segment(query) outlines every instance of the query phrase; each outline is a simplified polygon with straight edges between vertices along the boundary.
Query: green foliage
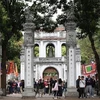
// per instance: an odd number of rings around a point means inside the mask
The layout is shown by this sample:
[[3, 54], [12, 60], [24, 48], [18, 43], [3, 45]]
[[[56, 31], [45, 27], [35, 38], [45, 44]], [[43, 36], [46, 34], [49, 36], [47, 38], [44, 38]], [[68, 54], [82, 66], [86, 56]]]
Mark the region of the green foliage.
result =
[[67, 0], [59, 0], [61, 1], [58, 0], [59, 2], [57, 6], [60, 10], [61, 8], [61, 10], [63, 13], [57, 17], [57, 23], [59, 24], [63, 24], [65, 27], [65, 23], [68, 21], [68, 17], [70, 13], [70, 10], [72, 2], [73, 1], [67, 2]]
[[[100, 57], [97, 47], [98, 49], [98, 45], [97, 46], [96, 42], [98, 43], [99, 41], [98, 37], [97, 39], [98, 35], [98, 31], [100, 30], [100, 27], [98, 27], [99, 23], [98, 24], [100, 16], [100, 15], [99, 11], [100, 13], [100, 0], [74, 0], [75, 2], [74, 1], [75, 5], [75, 15], [76, 19], [77, 27], [81, 29], [81, 30], [78, 34], [78, 38], [81, 39], [79, 38], [84, 38], [88, 37], [91, 45], [91, 47], [93, 51], [96, 64], [97, 68], [98, 75], [99, 81], [100, 79]], [[100, 81], [99, 82], [100, 85]]]
[[100, 13], [98, 13], [100, 10], [100, 0], [74, 0], [75, 2], [75, 14], [77, 26], [78, 27], [82, 30], [80, 31], [82, 32], [78, 33], [78, 37], [81, 38], [83, 38], [87, 36], [88, 34], [92, 35], [96, 34], [95, 33], [98, 29], [97, 24], [98, 26], [98, 20], [100, 16]]
[[79, 46], [80, 44], [81, 53], [82, 61], [81, 59], [82, 64], [85, 63], [85, 64], [89, 64], [91, 61], [91, 60], [95, 59], [94, 56], [91, 46], [90, 42], [88, 38], [84, 38], [86, 39], [82, 39], [78, 40]]
[[3, 33], [2, 27], [3, 29], [4, 27], [6, 31], [6, 26], [5, 28], [6, 23], [8, 20], [7, 12], [6, 11], [2, 4], [1, 0], [0, 3], [0, 32]]
[[62, 46], [61, 48], [62, 54], [62, 56], [66, 56], [67, 52], [66, 54], [67, 49], [66, 51], [66, 46]]
[[34, 17], [33, 18], [33, 23], [34, 23], [36, 27], [35, 30], [40, 30], [50, 32], [55, 31], [53, 30], [57, 27], [57, 23], [52, 20], [52, 18], [51, 18], [56, 11], [55, 7], [50, 7], [50, 4], [46, 3], [49, 1], [45, 0], [35, 0], [37, 1], [33, 1], [33, 4], [31, 8], [30, 7], [31, 12]]
[[9, 40], [8, 45], [7, 49], [8, 47], [7, 52], [7, 58], [11, 60], [13, 60], [13, 59], [15, 56], [20, 57], [20, 52], [22, 43], [22, 39], [21, 38], [18, 42], [17, 37], [18, 36], [13, 35], [15, 36], [11, 36], [13, 37]]
[[22, 3], [17, 2], [17, 0], [3, 0], [2, 3], [2, 5], [6, 12], [7, 16], [7, 17], [4, 23], [1, 23], [0, 31], [1, 31], [3, 35], [3, 39], [6, 41], [7, 41], [14, 35], [12, 34], [17, 34], [17, 36], [19, 32], [23, 27], [23, 25], [21, 25], [25, 22], [24, 9], [25, 5]]
[[19, 58], [15, 56], [13, 60], [15, 64], [16, 63], [17, 64], [18, 72], [20, 72], [20, 59]]
[[34, 55], [35, 57], [39, 57], [39, 46], [35, 46], [34, 51]]
[[[8, 42], [7, 51], [7, 60], [13, 60], [17, 65], [19, 70], [20, 68], [19, 69], [20, 66], [20, 56], [21, 46], [23, 43], [23, 41], [21, 37], [23, 36], [20, 37], [20, 38], [15, 35], [14, 34]], [[19, 34], [21, 34], [20, 32]]]
[[[18, 50], [19, 52], [19, 48], [20, 47], [16, 48], [12, 42], [13, 42], [15, 43], [15, 41], [9, 40], [14, 36], [17, 37], [18, 41], [21, 35], [19, 34], [23, 27], [23, 23], [25, 22], [25, 17], [24, 12], [25, 8], [24, 10], [25, 5], [22, 3], [16, 1], [18, 0], [0, 0], [0, 8], [1, 6], [0, 11], [0, 31], [2, 34], [1, 42], [2, 44], [1, 43], [2, 47], [2, 64], [1, 62], [2, 66], [1, 64], [2, 68], [2, 77], [1, 86], [3, 90], [4, 88], [4, 90], [3, 94], [6, 95], [6, 61], [11, 58], [11, 59], [14, 58], [15, 60], [14, 56], [16, 56], [16, 60], [17, 59], [19, 55]], [[15, 51], [11, 52], [10, 52], [11, 49], [12, 51], [12, 49]], [[11, 48], [9, 47], [11, 44]], [[18, 60], [15, 61], [18, 62]], [[9, 41], [13, 41], [11, 42]], [[8, 49], [9, 49], [10, 49], [9, 51]]]

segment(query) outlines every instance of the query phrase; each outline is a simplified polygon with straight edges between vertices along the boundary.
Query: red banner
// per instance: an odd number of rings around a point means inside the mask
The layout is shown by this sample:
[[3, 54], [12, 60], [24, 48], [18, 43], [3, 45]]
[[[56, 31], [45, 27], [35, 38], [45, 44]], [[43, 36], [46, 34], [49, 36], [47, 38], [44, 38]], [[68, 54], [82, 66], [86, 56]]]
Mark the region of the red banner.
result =
[[19, 73], [18, 72], [17, 64], [16, 64], [12, 61], [8, 61], [6, 65], [7, 73], [8, 74], [15, 73], [13, 74], [17, 77]]
[[96, 63], [92, 62], [94, 63], [92, 63], [89, 65], [82, 65], [82, 74], [87, 76], [88, 75], [92, 75], [96, 74]]

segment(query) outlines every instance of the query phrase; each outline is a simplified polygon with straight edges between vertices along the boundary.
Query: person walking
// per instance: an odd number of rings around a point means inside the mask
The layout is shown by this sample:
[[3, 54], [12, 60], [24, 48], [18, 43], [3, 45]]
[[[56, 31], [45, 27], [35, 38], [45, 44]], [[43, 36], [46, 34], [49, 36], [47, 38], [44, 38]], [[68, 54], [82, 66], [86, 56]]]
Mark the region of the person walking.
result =
[[57, 99], [58, 87], [58, 82], [59, 81], [55, 80], [55, 84], [53, 88], [52, 89], [52, 90], [54, 94], [54, 99]]
[[62, 79], [60, 77], [58, 80], [58, 95], [57, 93], [58, 97], [58, 98], [62, 97], [63, 90], [62, 87]]
[[39, 86], [39, 93], [40, 97], [42, 97], [44, 93], [44, 86], [45, 88], [44, 83], [42, 79], [40, 79], [38, 84]]

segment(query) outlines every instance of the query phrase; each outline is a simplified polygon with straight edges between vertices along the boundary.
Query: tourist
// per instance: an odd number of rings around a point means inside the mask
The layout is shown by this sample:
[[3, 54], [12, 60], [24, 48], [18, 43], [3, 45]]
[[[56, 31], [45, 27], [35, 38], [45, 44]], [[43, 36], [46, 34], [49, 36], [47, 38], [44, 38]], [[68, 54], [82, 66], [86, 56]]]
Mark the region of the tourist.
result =
[[54, 94], [54, 99], [57, 99], [58, 87], [58, 81], [56, 79], [55, 82], [53, 89], [52, 87], [52, 90]]
[[24, 92], [24, 80], [21, 80], [20, 87], [21, 93]]
[[95, 88], [97, 96], [99, 95], [100, 88], [99, 83], [99, 79], [97, 77], [95, 84]]
[[79, 92], [79, 98], [83, 98], [84, 96], [85, 84], [84, 76], [81, 76], [81, 78], [79, 82], [80, 92], [79, 90], [80, 94]]
[[12, 88], [13, 84], [12, 80], [10, 80], [8, 81], [9, 89], [9, 94], [12, 94], [13, 92], [13, 86]]
[[44, 93], [44, 83], [42, 79], [40, 79], [38, 83], [39, 85], [39, 93], [40, 97], [42, 97]]
[[20, 89], [20, 85], [21, 81], [19, 80], [17, 83], [17, 93], [21, 93]]
[[50, 94], [52, 94], [52, 90], [54, 83], [54, 81], [51, 77], [50, 80]]
[[62, 90], [64, 98], [66, 96], [67, 86], [67, 82], [63, 81], [62, 84], [62, 88], [64, 90]]
[[76, 85], [77, 91], [79, 94], [78, 98], [79, 98], [81, 94], [80, 93], [80, 88], [79, 84], [80, 80], [80, 76], [78, 76], [78, 79], [76, 81]]
[[13, 93], [16, 93], [17, 91], [17, 84], [16, 80], [13, 80], [13, 86], [12, 84], [13, 89]]
[[34, 88], [35, 96], [38, 95], [39, 95], [39, 84], [37, 79], [34, 83]]
[[95, 78], [96, 77], [92, 76], [92, 89], [91, 93], [92, 97], [94, 97], [95, 85], [95, 81], [96, 83]]
[[60, 77], [58, 80], [58, 93], [57, 94], [58, 98], [62, 97], [62, 91], [63, 93], [62, 84], [62, 79]]
[[48, 93], [48, 89], [49, 87], [46, 79], [44, 82], [44, 87], [45, 85], [44, 90], [44, 94], [47, 93]]
[[93, 95], [91, 95], [92, 91], [92, 79], [89, 74], [88, 77], [86, 79], [86, 97], [89, 96], [89, 97]]

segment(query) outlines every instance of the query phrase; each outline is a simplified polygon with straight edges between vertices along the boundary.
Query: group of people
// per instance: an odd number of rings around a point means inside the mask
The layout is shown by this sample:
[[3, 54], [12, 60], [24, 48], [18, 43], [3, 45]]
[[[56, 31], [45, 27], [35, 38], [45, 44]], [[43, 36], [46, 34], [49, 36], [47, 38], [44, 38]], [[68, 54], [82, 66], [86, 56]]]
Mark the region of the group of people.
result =
[[67, 84], [64, 80], [63, 82], [61, 78], [57, 79], [52, 79], [51, 77], [49, 81], [49, 79], [45, 80], [40, 79], [35, 81], [34, 88], [34, 90], [37, 96], [38, 95], [41, 97], [46, 94], [54, 95], [54, 99], [56, 99], [62, 97], [65, 93], [67, 88]]
[[17, 80], [8, 80], [7, 84], [7, 88], [8, 94], [17, 93], [22, 93], [24, 90], [24, 80], [19, 81]]
[[[37, 80], [34, 81], [34, 88], [35, 96], [39, 95], [37, 96], [41, 97], [46, 94], [53, 95], [54, 97], [54, 99], [61, 98], [59, 97], [66, 96], [66, 94], [65, 94], [67, 90], [67, 82], [63, 81], [62, 80], [61, 78], [57, 79], [50, 78], [50, 79], [45, 80], [41, 79]], [[76, 81], [76, 85], [77, 91], [79, 94], [78, 98], [81, 98], [94, 97], [94, 93], [96, 90], [96, 93], [98, 96], [100, 89], [98, 78], [94, 78], [96, 77], [94, 76], [91, 77], [89, 74], [87, 77], [81, 76], [80, 75]], [[7, 84], [7, 89], [9, 94], [16, 93], [22, 93], [24, 90], [24, 80], [19, 81], [15, 80], [11, 81], [13, 80], [9, 80]]]
[[76, 87], [79, 94], [78, 98], [85, 98], [90, 97], [94, 97], [94, 93], [96, 90], [97, 94], [96, 92], [97, 96], [99, 92], [99, 84], [98, 77], [96, 80], [95, 76], [92, 76], [92, 78], [89, 74], [86, 78], [83, 76], [79, 76], [77, 80], [76, 81]]

